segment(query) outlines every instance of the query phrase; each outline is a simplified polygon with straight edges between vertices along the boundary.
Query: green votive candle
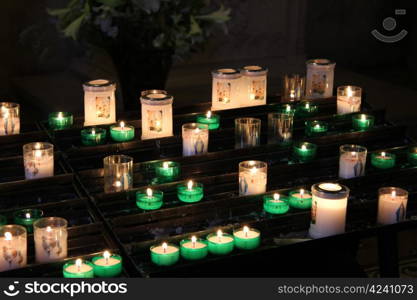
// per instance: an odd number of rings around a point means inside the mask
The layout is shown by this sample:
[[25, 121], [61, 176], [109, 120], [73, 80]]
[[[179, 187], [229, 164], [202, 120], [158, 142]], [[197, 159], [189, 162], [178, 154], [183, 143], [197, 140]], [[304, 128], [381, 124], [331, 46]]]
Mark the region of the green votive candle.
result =
[[300, 117], [308, 117], [312, 116], [318, 112], [318, 106], [307, 101], [303, 101], [297, 106], [296, 111], [296, 115]]
[[48, 123], [50, 128], [54, 130], [60, 130], [64, 129], [69, 128], [73, 125], [73, 116], [71, 113], [67, 112], [54, 112], [49, 114], [48, 119]]
[[380, 169], [387, 169], [391, 168], [395, 166], [396, 156], [396, 155], [391, 153], [385, 152], [379, 152], [375, 153], [371, 153], [371, 162], [372, 166], [373, 166]]
[[189, 260], [198, 260], [202, 259], [206, 257], [208, 253], [208, 242], [202, 239], [198, 239], [194, 236], [192, 236], [191, 239], [185, 239], [180, 242], [180, 249], [181, 255], [184, 259]]
[[7, 223], [7, 219], [4, 215], [0, 215], [0, 226], [8, 224]]
[[160, 245], [155, 245], [150, 248], [151, 255], [151, 259], [154, 264], [161, 266], [169, 266], [174, 264], [179, 260], [180, 254], [179, 248], [175, 245], [171, 244], [168, 244], [164, 242]]
[[311, 137], [325, 135], [328, 130], [328, 123], [324, 121], [320, 121], [314, 120], [316, 121], [306, 121], [306, 125], [305, 130], [306, 135]]
[[155, 210], [160, 208], [163, 204], [163, 192], [158, 190], [152, 190], [151, 188], [147, 188], [146, 191], [137, 191], [136, 194], [136, 203], [139, 208], [145, 210]]
[[135, 128], [130, 125], [126, 125], [123, 121], [118, 125], [114, 125], [110, 126], [110, 135], [113, 141], [120, 142], [125, 142], [129, 141], [133, 139], [135, 135]]
[[212, 113], [213, 112], [209, 111], [205, 114], [203, 114], [197, 115], [196, 122], [197, 123], [204, 124], [208, 125], [208, 129], [210, 130], [214, 130], [219, 128], [220, 124], [220, 116]]
[[374, 122], [375, 120], [374, 116], [366, 114], [354, 114], [352, 117], [352, 125], [353, 129], [360, 131], [364, 131], [368, 130], [374, 126]]
[[417, 147], [411, 147], [408, 152], [407, 157], [408, 155], [408, 162], [413, 166], [417, 166]]
[[300, 162], [307, 162], [313, 160], [316, 155], [317, 149], [317, 145], [312, 143], [306, 142], [298, 142], [293, 145], [293, 155], [294, 159]]
[[185, 184], [181, 184], [177, 186], [177, 195], [179, 199], [183, 202], [192, 203], [200, 201], [204, 196], [203, 185], [200, 183], [195, 183], [191, 180], [190, 180]]
[[33, 231], [33, 223], [37, 220], [43, 217], [43, 211], [39, 209], [24, 209], [22, 210], [16, 211], [14, 214], [14, 220], [15, 224], [21, 225], [25, 227], [28, 233], [32, 233]]
[[300, 189], [298, 190], [294, 190], [289, 193], [289, 202], [290, 206], [295, 208], [302, 209], [307, 209], [311, 208], [312, 204], [312, 194], [309, 192], [304, 190], [304, 189]]
[[224, 255], [228, 254], [233, 251], [234, 247], [234, 240], [233, 236], [229, 234], [225, 234], [220, 230], [219, 229], [216, 233], [212, 233], [207, 236], [208, 246], [208, 250], [211, 254], [218, 255]]
[[114, 254], [110, 254], [110, 252], [105, 250], [102, 256], [97, 256], [92, 259], [92, 263], [94, 267], [94, 275], [97, 277], [116, 277], [120, 275], [122, 271], [122, 260], [121, 256]]
[[103, 128], [93, 127], [91, 128], [85, 128], [81, 130], [81, 141], [84, 146], [92, 146], [101, 145], [106, 143], [107, 130]]
[[280, 112], [290, 114], [295, 114], [296, 110], [296, 109], [293, 105], [289, 104], [283, 104], [285, 105], [281, 105], [278, 110]]
[[263, 196], [263, 207], [266, 212], [273, 214], [285, 214], [289, 209], [289, 201], [287, 197], [282, 196], [277, 193], [272, 194], [274, 195], [267, 195]]
[[240, 249], [247, 250], [251, 250], [256, 248], [259, 247], [260, 243], [260, 231], [256, 229], [252, 228], [247, 227], [249, 226], [245, 226], [240, 229], [234, 231], [233, 233], [235, 246]]
[[94, 276], [94, 267], [92, 263], [87, 261], [82, 261], [81, 259], [77, 259], [77, 260], [66, 263], [63, 267], [63, 274], [64, 278], [93, 278]]
[[158, 180], [158, 182], [170, 182], [175, 180], [179, 177], [180, 171], [180, 164], [176, 162], [170, 161], [163, 161], [165, 162], [160, 162], [155, 165], [155, 173]]

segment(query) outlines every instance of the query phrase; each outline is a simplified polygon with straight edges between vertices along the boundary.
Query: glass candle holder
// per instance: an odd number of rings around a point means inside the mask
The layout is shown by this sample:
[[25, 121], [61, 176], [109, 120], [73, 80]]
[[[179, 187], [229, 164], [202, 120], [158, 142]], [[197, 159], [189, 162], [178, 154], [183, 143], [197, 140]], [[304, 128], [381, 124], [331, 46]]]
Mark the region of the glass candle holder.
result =
[[378, 206], [378, 212], [377, 223], [383, 225], [394, 224], [405, 220], [406, 216], [407, 205], [408, 199], [408, 193], [406, 190], [396, 187], [383, 187], [378, 190], [379, 195]]
[[125, 142], [129, 141], [133, 139], [135, 135], [135, 130], [134, 126], [124, 124], [126, 123], [122, 121], [117, 125], [114, 125], [110, 126], [110, 135], [113, 141], [118, 142]]
[[164, 91], [156, 91], [146, 91], [146, 94], [142, 93], [140, 100], [141, 102], [142, 124], [142, 140], [152, 139], [173, 136], [173, 112], [172, 108], [173, 100], [173, 96], [169, 95]]
[[205, 114], [203, 114], [197, 115], [196, 122], [201, 124], [205, 124], [207, 125], [209, 130], [214, 130], [219, 128], [220, 124], [220, 116], [216, 114], [212, 114], [212, 113], [213, 112], [209, 111]]
[[180, 242], [180, 249], [181, 255], [184, 259], [189, 260], [198, 260], [202, 259], [206, 257], [208, 253], [208, 243], [207, 241], [202, 239], [198, 239], [194, 236], [192, 236], [191, 239], [185, 239]]
[[234, 248], [234, 239], [232, 235], [224, 233], [220, 230], [219, 229], [216, 233], [212, 233], [207, 236], [208, 247], [208, 251], [212, 254], [217, 255], [226, 255], [232, 252]]
[[156, 245], [151, 247], [150, 249], [151, 255], [151, 259], [154, 264], [161, 266], [169, 266], [174, 264], [179, 260], [180, 254], [179, 248], [175, 245], [171, 244], [163, 243], [160, 245]]
[[296, 106], [292, 104], [285, 104], [281, 105], [278, 109], [278, 112], [282, 113], [291, 114], [295, 114], [296, 112]]
[[244, 250], [250, 250], [258, 248], [260, 244], [260, 237], [261, 235], [259, 230], [252, 228], [247, 227], [249, 226], [245, 226], [239, 229], [235, 230], [234, 230], [233, 234], [234, 238], [234, 243], [236, 248]]
[[312, 143], [306, 142], [298, 142], [293, 145], [293, 157], [295, 161], [302, 162], [308, 162], [314, 159], [316, 155], [317, 149], [317, 145]]
[[188, 156], [199, 155], [207, 153], [208, 148], [209, 136], [208, 125], [196, 123], [187, 123], [182, 126], [183, 153], [183, 156]]
[[304, 189], [300, 189], [296, 190], [290, 191], [289, 196], [289, 203], [290, 207], [293, 207], [299, 209], [310, 209], [312, 204], [312, 194]]
[[302, 101], [296, 108], [296, 116], [304, 118], [313, 116], [317, 114], [319, 108], [318, 105], [316, 105], [312, 103], [307, 101]]
[[386, 169], [393, 168], [395, 165], [396, 159], [396, 155], [392, 153], [386, 152], [381, 152], [377, 153], [372, 153], [371, 156], [371, 165], [379, 169]]
[[3, 215], [0, 215], [0, 226], [6, 225], [7, 223], [7, 217]]
[[180, 184], [177, 187], [177, 195], [179, 200], [183, 202], [189, 203], [193, 203], [198, 202], [202, 200], [204, 196], [204, 189], [202, 184], [200, 183], [192, 182], [194, 181], [190, 180], [186, 183]]
[[104, 251], [103, 255], [94, 257], [92, 261], [94, 272], [94, 276], [104, 278], [116, 277], [120, 275], [122, 271], [122, 257], [116, 254], [112, 254], [108, 251]]
[[156, 163], [155, 168], [155, 173], [159, 183], [169, 182], [173, 181], [179, 178], [180, 172], [180, 165], [178, 162], [168, 161], [162, 161], [164, 162], [160, 162]]
[[312, 238], [320, 238], [333, 235], [340, 234], [345, 232], [346, 214], [349, 194], [349, 190], [346, 186], [336, 183], [319, 183], [312, 186], [313, 201], [311, 213], [311, 220], [309, 234]]
[[235, 148], [237, 149], [250, 147], [254, 147], [260, 145], [261, 127], [261, 120], [256, 118], [236, 118], [235, 121]]
[[73, 124], [73, 116], [71, 113], [67, 112], [54, 112], [49, 114], [48, 119], [48, 123], [49, 127], [53, 130], [60, 130], [70, 128]]
[[105, 193], [118, 192], [130, 189], [133, 187], [133, 158], [125, 155], [110, 155], [112, 156], [105, 157], [103, 161], [104, 163], [104, 189]]
[[14, 214], [14, 223], [25, 227], [28, 233], [32, 233], [33, 231], [33, 223], [39, 219], [43, 217], [43, 211], [39, 209], [21, 209], [23, 210], [16, 211]]
[[37, 263], [45, 263], [57, 261], [67, 257], [68, 247], [68, 235], [67, 228], [68, 224], [66, 220], [62, 218], [58, 217], [50, 217], [46, 218], [42, 218], [34, 222], [33, 226], [34, 230], [34, 235], [36, 259]]
[[340, 148], [339, 171], [339, 177], [343, 179], [347, 179], [351, 178], [365, 175], [365, 171], [367, 151], [365, 147], [357, 145], [341, 145]]
[[294, 114], [292, 113], [281, 112], [277, 113], [268, 113], [268, 143], [271, 144], [275, 144], [275, 143], [283, 145], [287, 145], [291, 143], [293, 134], [293, 124]]
[[265, 105], [267, 97], [267, 76], [268, 70], [262, 67], [252, 65], [254, 66], [246, 66], [241, 69], [242, 79], [242, 91], [241, 106], [246, 106]]
[[365, 131], [371, 129], [374, 125], [375, 120], [374, 116], [366, 114], [356, 114], [352, 116], [352, 127], [356, 130], [361, 131]]
[[5, 135], [11, 135], [20, 133], [20, 106], [18, 103], [6, 102], [0, 102], [0, 136]]
[[305, 76], [298, 74], [287, 74], [284, 76], [283, 83], [282, 99], [284, 102], [288, 102], [301, 101], [305, 96]]
[[355, 86], [341, 86], [337, 88], [337, 112], [339, 115], [343, 114], [347, 114], [360, 111], [361, 105], [361, 98], [362, 88]]
[[305, 124], [306, 125], [305, 130], [305, 134], [309, 137], [313, 137], [322, 136], [326, 134], [328, 130], [328, 123], [324, 121], [320, 121], [314, 120], [316, 121], [306, 121]]
[[53, 176], [54, 174], [54, 147], [52, 144], [44, 142], [35, 142], [33, 143], [25, 144], [23, 147], [24, 164], [25, 172], [25, 179], [36, 179]]
[[333, 92], [334, 70], [336, 63], [331, 61], [327, 59], [311, 59], [306, 62], [307, 69], [306, 82], [306, 97], [310, 99], [315, 98], [327, 98], [332, 96]]
[[220, 110], [236, 108], [240, 107], [242, 101], [240, 100], [242, 92], [241, 83], [241, 75], [239, 71], [235, 69], [229, 68], [223, 68], [212, 71], [212, 110]]
[[81, 130], [81, 141], [84, 146], [92, 146], [101, 145], [106, 143], [107, 134], [107, 130], [103, 128], [93, 127], [89, 128], [85, 128]]
[[267, 180], [267, 163], [260, 161], [244, 161], [239, 163], [239, 194], [240, 196], [260, 194], [266, 192]]
[[80, 259], [76, 259], [78, 260], [68, 262], [68, 263], [64, 264], [63, 269], [63, 277], [66, 278], [93, 278], [94, 276], [94, 266], [91, 262], [87, 261], [84, 261]]
[[409, 164], [411, 164], [413, 166], [417, 166], [417, 147], [411, 147], [408, 151], [407, 156]]
[[136, 204], [140, 209], [147, 210], [155, 210], [161, 208], [163, 204], [163, 192], [158, 190], [153, 190], [150, 188], [145, 189], [147, 190], [141, 191], [137, 191], [136, 194]]
[[263, 207], [265, 211], [271, 214], [285, 214], [289, 209], [289, 201], [288, 197], [283, 196], [277, 193], [272, 194], [274, 195], [265, 195], [263, 198]]
[[115, 96], [116, 84], [113, 82], [106, 79], [98, 79], [87, 82], [83, 84], [84, 94], [84, 109], [85, 119], [84, 126], [91, 126], [103, 124], [111, 124], [116, 122], [116, 103]]
[[0, 227], [0, 247], [1, 251], [0, 260], [0, 272], [6, 271], [19, 268], [26, 266], [27, 262], [27, 234], [26, 230], [23, 226], [17, 225], [5, 225]]

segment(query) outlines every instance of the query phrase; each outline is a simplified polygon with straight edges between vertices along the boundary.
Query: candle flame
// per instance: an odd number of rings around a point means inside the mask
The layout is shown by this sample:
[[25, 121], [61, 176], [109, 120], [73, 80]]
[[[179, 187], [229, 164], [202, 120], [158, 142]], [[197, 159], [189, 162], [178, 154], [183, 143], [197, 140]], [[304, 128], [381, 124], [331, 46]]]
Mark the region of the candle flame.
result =
[[256, 174], [258, 169], [255, 167], [254, 167], [250, 169], [251, 174]]
[[167, 251], [168, 245], [165, 241], [164, 243], [163, 241], [162, 246], [164, 253]]
[[309, 109], [310, 107], [309, 103], [306, 103], [305, 106], [306, 109]]
[[278, 193], [274, 193], [273, 195], [273, 199], [276, 201], [278, 201], [280, 199], [280, 195]]
[[210, 119], [212, 115], [212, 112], [209, 110], [206, 115], [206, 118]]
[[353, 95], [353, 91], [349, 85], [346, 90], [347, 97], [352, 97]]
[[116, 188], [120, 188], [122, 185], [121, 181], [115, 181], [114, 185]]
[[352, 153], [351, 151], [351, 156], [354, 157], [358, 156], [357, 155], [357, 152], [353, 151]]
[[94, 135], [96, 134], [95, 129], [92, 129], [91, 134]]
[[76, 259], [75, 264], [78, 269], [79, 272], [82, 265], [82, 260], [80, 259]]
[[244, 226], [243, 228], [243, 232], [246, 238], [248, 235], [249, 231], [249, 227], [248, 226]]
[[199, 133], [200, 131], [201, 130], [197, 127], [194, 131], [196, 132], [194, 133]]
[[62, 119], [63, 117], [63, 113], [61, 112], [59, 112], [57, 117], [58, 119]]
[[381, 156], [384, 157], [386, 156], [386, 152], [381, 152]]
[[51, 232], [52, 230], [53, 229], [49, 226], [47, 226], [46, 229], [47, 232]]
[[367, 115], [363, 114], [361, 116], [361, 121], [366, 121], [366, 116]]
[[105, 250], [107, 251], [104, 251], [103, 256], [107, 262], [108, 258], [109, 259], [111, 255], [109, 251]]
[[220, 239], [221, 238], [223, 234], [222, 230], [219, 229], [216, 234], [218, 235], [216, 236]]
[[254, 100], [255, 98], [255, 96], [252, 92], [250, 95], [250, 100]]
[[396, 191], [394, 190], [392, 190], [391, 195], [392, 198], [395, 198], [396, 196]]
[[12, 234], [9, 232], [5, 232], [4, 235], [6, 241], [11, 241], [12, 239]]
[[302, 152], [303, 151], [307, 150], [307, 148], [305, 144], [304, 143], [301, 147]]
[[193, 181], [191, 180], [190, 179], [187, 183], [187, 189], [190, 190], [192, 189], [193, 185]]
[[319, 129], [320, 128], [320, 124], [316, 124], [314, 127], [314, 128]]
[[120, 127], [123, 129], [125, 126], [125, 122], [121, 121], [120, 123]]
[[305, 192], [304, 189], [300, 189], [300, 197], [303, 198]]
[[290, 98], [295, 98], [295, 92], [296, 91], [292, 90], [290, 92]]
[[168, 169], [169, 167], [169, 162], [163, 162], [163, 167], [164, 169]]
[[30, 219], [31, 217], [30, 213], [26, 213], [25, 216], [26, 219]]
[[192, 243], [196, 243], [197, 239], [196, 236], [192, 236], [191, 239]]
[[291, 106], [289, 105], [286, 106], [286, 110], [288, 113], [291, 109]]
[[40, 149], [41, 147], [41, 145], [38, 141], [34, 146], [35, 149]]
[[146, 191], [148, 197], [152, 197], [153, 193], [153, 192], [151, 188], [147, 188]]

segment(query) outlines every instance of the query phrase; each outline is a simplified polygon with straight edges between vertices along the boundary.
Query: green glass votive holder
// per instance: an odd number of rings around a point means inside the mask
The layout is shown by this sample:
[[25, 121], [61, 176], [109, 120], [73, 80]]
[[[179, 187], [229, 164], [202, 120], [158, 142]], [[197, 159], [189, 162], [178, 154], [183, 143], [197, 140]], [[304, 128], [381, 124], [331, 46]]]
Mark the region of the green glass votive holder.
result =
[[155, 245], [150, 248], [151, 255], [151, 259], [153, 263], [159, 266], [170, 266], [174, 264], [179, 261], [180, 253], [179, 249], [176, 245], [164, 243], [160, 245]]
[[293, 157], [296, 161], [303, 162], [308, 162], [314, 159], [316, 155], [317, 151], [317, 145], [312, 143], [306, 142], [298, 142], [293, 145]]
[[7, 223], [7, 217], [3, 215], [0, 215], [0, 226], [6, 225]]
[[208, 251], [212, 254], [217, 255], [226, 255], [233, 251], [234, 247], [234, 239], [232, 235], [223, 233], [220, 231], [216, 232], [218, 233], [212, 233], [207, 236], [208, 247]]
[[283, 196], [277, 193], [275, 193], [271, 195], [267, 195], [263, 196], [263, 207], [265, 211], [271, 214], [284, 214], [288, 212], [289, 208], [289, 201], [288, 197]]
[[73, 124], [73, 116], [71, 113], [67, 112], [54, 112], [49, 114], [48, 118], [48, 122], [49, 128], [53, 129], [54, 130], [60, 130], [70, 128]]
[[387, 169], [391, 168], [395, 166], [396, 159], [396, 155], [391, 153], [385, 152], [378, 152], [376, 153], [372, 153], [371, 156], [371, 163], [375, 168], [382, 169]]
[[94, 278], [94, 267], [92, 263], [88, 261], [82, 261], [77, 259], [76, 261], [71, 261], [63, 265], [63, 274], [64, 278]]
[[193, 237], [190, 239], [185, 239], [180, 242], [180, 249], [181, 255], [184, 259], [189, 260], [198, 260], [202, 259], [206, 257], [208, 253], [208, 242], [205, 240]]
[[313, 103], [306, 101], [300, 102], [296, 109], [296, 116], [301, 117], [309, 117], [315, 115], [318, 111], [318, 105], [312, 104]]
[[306, 121], [305, 126], [306, 124], [305, 130], [305, 134], [310, 137], [312, 137], [321, 136], [326, 134], [328, 130], [328, 123], [324, 121], [320, 121], [314, 120], [316, 121]]
[[239, 249], [246, 250], [251, 250], [256, 248], [259, 247], [260, 243], [260, 231], [256, 229], [247, 227], [248, 226], [245, 226], [239, 229], [233, 231], [233, 233], [235, 246]]
[[417, 166], [417, 147], [411, 147], [408, 152], [407, 155], [408, 160], [409, 164], [413, 166]]
[[110, 126], [110, 135], [113, 141], [118, 142], [126, 142], [131, 140], [134, 139], [135, 135], [135, 130], [134, 126], [129, 125], [125, 125], [125, 123], [124, 122], [120, 122], [120, 124]]
[[116, 277], [120, 275], [122, 271], [122, 259], [120, 255], [115, 254], [111, 254], [106, 251], [102, 256], [97, 256], [92, 259], [92, 263], [94, 266], [94, 275], [97, 277], [108, 278], [112, 277]]
[[158, 190], [153, 190], [149, 188], [144, 191], [137, 191], [136, 194], [136, 204], [140, 209], [147, 210], [155, 210], [161, 208], [163, 204], [163, 192]]
[[310, 209], [312, 205], [312, 194], [309, 192], [303, 189], [298, 189], [300, 190], [296, 190], [290, 191], [289, 196], [289, 201], [290, 207], [292, 207], [300, 209]]
[[294, 105], [288, 104], [284, 104], [279, 107], [278, 112], [282, 113], [291, 114], [295, 114], [296, 112], [296, 107]]
[[191, 181], [186, 182], [188, 183], [184, 183], [177, 186], [177, 195], [180, 201], [188, 203], [193, 203], [198, 202], [203, 199], [204, 195], [204, 191], [203, 184], [199, 183], [195, 183]]
[[374, 116], [366, 114], [354, 114], [352, 117], [352, 125], [353, 129], [360, 131], [365, 131], [370, 129], [374, 126], [375, 118]]
[[39, 219], [43, 217], [43, 211], [39, 209], [21, 209], [23, 210], [16, 211], [14, 214], [14, 223], [26, 227], [26, 229], [28, 233], [32, 233], [33, 231], [33, 223]]
[[158, 182], [170, 182], [175, 180], [179, 177], [180, 171], [180, 165], [178, 162], [168, 161], [163, 161], [165, 162], [160, 162], [156, 163], [155, 168], [155, 173], [158, 180]]
[[93, 128], [85, 128], [81, 130], [81, 141], [84, 146], [92, 146], [101, 145], [106, 143], [107, 130], [103, 128], [91, 127]]
[[203, 114], [197, 115], [196, 122], [197, 123], [204, 124], [208, 125], [208, 129], [210, 130], [214, 130], [219, 128], [220, 126], [220, 116], [215, 114], [212, 114], [210, 110], [207, 114]]

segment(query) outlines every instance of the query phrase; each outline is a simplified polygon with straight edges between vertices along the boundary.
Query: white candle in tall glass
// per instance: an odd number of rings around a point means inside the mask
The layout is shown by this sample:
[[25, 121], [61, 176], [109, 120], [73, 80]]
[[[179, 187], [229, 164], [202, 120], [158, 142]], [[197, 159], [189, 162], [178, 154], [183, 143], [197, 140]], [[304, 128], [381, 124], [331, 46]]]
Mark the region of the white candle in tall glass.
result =
[[340, 116], [340, 114], [347, 114], [360, 111], [361, 103], [361, 98], [362, 88], [355, 86], [341, 86], [337, 88], [337, 112]]
[[306, 84], [306, 97], [310, 99], [315, 98], [327, 98], [333, 95], [334, 70], [336, 63], [331, 61], [327, 59], [311, 59], [306, 62], [307, 67]]
[[5, 135], [11, 135], [20, 133], [20, 106], [18, 103], [6, 102], [0, 102], [0, 136]]
[[204, 124], [196, 123], [187, 123], [182, 126], [183, 153], [183, 156], [187, 156], [198, 155], [206, 153], [208, 149], [209, 135], [208, 125]]
[[339, 170], [339, 177], [343, 179], [347, 179], [351, 178], [365, 175], [365, 171], [367, 151], [365, 147], [357, 145], [342, 145], [340, 147]]
[[394, 224], [405, 220], [406, 216], [407, 205], [408, 199], [408, 193], [406, 190], [396, 187], [384, 187], [379, 189], [378, 212], [377, 223], [383, 225]]
[[17, 225], [5, 225], [0, 227], [0, 272], [6, 271], [26, 266], [27, 262], [27, 234], [26, 230], [23, 226]]
[[104, 169], [104, 189], [105, 193], [118, 192], [130, 189], [133, 187], [133, 158], [125, 155], [111, 155], [103, 159]]
[[267, 163], [260, 161], [244, 161], [239, 163], [239, 196], [260, 194], [266, 192], [267, 180]]
[[54, 147], [52, 144], [44, 142], [35, 142], [33, 143], [25, 144], [23, 147], [23, 151], [25, 174], [25, 179], [35, 179], [53, 176], [54, 174]]
[[42, 218], [34, 222], [33, 226], [34, 228], [34, 235], [35, 247], [36, 261], [39, 263], [46, 263], [60, 260], [67, 257], [68, 253], [68, 235], [67, 228], [68, 224], [66, 220], [62, 218], [56, 217], [49, 217], [47, 218]]
[[84, 109], [85, 119], [84, 126], [90, 126], [104, 124], [110, 124], [116, 122], [116, 106], [115, 93], [116, 85], [114, 82], [104, 79], [98, 79], [87, 82], [83, 84], [84, 94]]
[[333, 235], [340, 234], [345, 232], [347, 206], [349, 194], [349, 190], [346, 186], [336, 183], [321, 183], [312, 185], [312, 197], [311, 220], [309, 234], [312, 238], [320, 238]]
[[246, 66], [241, 69], [242, 79], [242, 87], [241, 106], [248, 106], [265, 105], [267, 98], [267, 77], [268, 69], [258, 66]]
[[241, 75], [239, 71], [235, 69], [229, 68], [223, 68], [212, 71], [212, 111], [236, 108], [240, 107], [241, 103], [241, 88], [242, 84], [241, 79]]

